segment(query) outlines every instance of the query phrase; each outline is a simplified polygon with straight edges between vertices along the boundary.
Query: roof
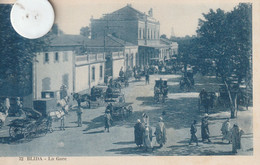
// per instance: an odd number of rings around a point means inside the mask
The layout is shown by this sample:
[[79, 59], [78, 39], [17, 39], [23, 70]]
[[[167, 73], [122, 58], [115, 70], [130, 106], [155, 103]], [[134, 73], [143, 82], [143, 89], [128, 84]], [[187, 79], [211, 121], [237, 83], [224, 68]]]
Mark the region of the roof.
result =
[[51, 42], [50, 46], [80, 46], [89, 41], [91, 39], [88, 39], [88, 38], [81, 35], [58, 35], [58, 36], [52, 39]]
[[111, 35], [107, 35], [105, 38], [105, 43], [104, 41], [104, 37], [98, 37], [94, 39], [88, 40], [89, 41], [85, 43], [87, 47], [104, 47], [104, 43], [106, 47], [116, 47], [133, 46], [137, 46], [133, 44], [125, 41], [121, 39], [115, 37]]
[[135, 19], [143, 20], [147, 18], [148, 18], [149, 21], [158, 22], [157, 20], [150, 16], [134, 8], [130, 5], [128, 3], [128, 5], [111, 13], [107, 14], [100, 19], [106, 19], [110, 20], [108, 19], [119, 20], [137, 20]]

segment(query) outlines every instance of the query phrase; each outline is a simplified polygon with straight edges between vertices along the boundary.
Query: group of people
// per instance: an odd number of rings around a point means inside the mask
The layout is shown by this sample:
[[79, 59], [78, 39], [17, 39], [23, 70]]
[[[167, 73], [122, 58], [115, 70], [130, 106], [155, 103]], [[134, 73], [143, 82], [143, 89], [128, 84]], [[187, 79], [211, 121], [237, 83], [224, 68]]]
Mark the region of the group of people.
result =
[[[229, 142], [227, 143], [232, 143], [232, 151], [233, 153], [237, 153], [237, 149], [241, 149], [241, 137], [243, 133], [243, 129], [242, 131], [237, 124], [234, 124], [232, 128], [231, 129], [230, 121], [231, 120], [227, 119], [226, 120], [222, 125], [221, 130], [223, 137], [222, 136], [222, 141], [226, 140]], [[201, 133], [202, 141], [203, 143], [206, 139], [209, 142], [211, 142], [210, 138], [209, 125], [208, 118], [209, 118], [207, 114], [205, 114], [201, 121]], [[192, 124], [190, 129], [191, 137], [189, 144], [193, 144], [191, 143], [194, 142], [198, 145], [198, 139], [196, 135], [197, 130], [196, 126], [197, 122], [195, 119]]]
[[[142, 115], [143, 121], [142, 123], [140, 119], [138, 119], [136, 125], [135, 123], [134, 130], [135, 142], [138, 147], [144, 147], [144, 150], [147, 151], [152, 151], [154, 147], [153, 146], [153, 134], [151, 126], [149, 124], [149, 116], [145, 113]], [[161, 148], [165, 144], [167, 140], [166, 135], [166, 130], [165, 126], [163, 122], [163, 118], [159, 116], [159, 120], [156, 126], [156, 130], [155, 130], [154, 134], [156, 138], [156, 142], [160, 145]]]

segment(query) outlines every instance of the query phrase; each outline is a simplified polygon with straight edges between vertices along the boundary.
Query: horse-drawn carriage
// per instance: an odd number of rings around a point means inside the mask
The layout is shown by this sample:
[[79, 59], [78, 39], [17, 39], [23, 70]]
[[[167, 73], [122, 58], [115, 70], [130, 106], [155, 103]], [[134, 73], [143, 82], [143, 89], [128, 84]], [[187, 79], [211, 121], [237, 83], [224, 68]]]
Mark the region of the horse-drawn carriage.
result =
[[167, 80], [163, 80], [161, 79], [159, 80], [155, 80], [154, 93], [154, 100], [157, 102], [165, 102], [166, 97], [167, 99], [168, 91]]
[[209, 108], [214, 108], [217, 104], [217, 98], [218, 98], [216, 93], [214, 92], [201, 92], [199, 97], [198, 106], [198, 110], [200, 111], [202, 106], [204, 107], [205, 111], [205, 113], [208, 113], [209, 112]]
[[190, 91], [192, 87], [193, 87], [195, 82], [194, 83], [193, 73], [189, 71], [190, 72], [186, 72], [188, 73], [182, 77], [180, 81], [180, 88], [181, 90], [185, 90]]
[[130, 105], [134, 103], [117, 102], [110, 105], [114, 108], [110, 108], [110, 113], [113, 118], [124, 119], [128, 117], [132, 114], [133, 110], [133, 107]]
[[93, 87], [92, 86], [90, 94], [86, 93], [85, 94], [75, 93], [73, 95], [73, 99], [77, 101], [79, 107], [81, 104], [82, 103], [86, 103], [86, 104], [88, 107], [89, 108], [93, 107], [94, 105], [97, 106], [102, 105], [104, 103], [105, 97], [105, 92], [107, 88], [107, 86], [103, 86], [100, 85]]
[[45, 135], [50, 129], [51, 125], [51, 121], [47, 116], [42, 114], [38, 111], [30, 108], [24, 108], [23, 110], [25, 114], [25, 118], [12, 120], [10, 124], [7, 126], [11, 127], [9, 129], [9, 133], [10, 137], [15, 139], [18, 138], [23, 138], [30, 139], [34, 137], [41, 136]]

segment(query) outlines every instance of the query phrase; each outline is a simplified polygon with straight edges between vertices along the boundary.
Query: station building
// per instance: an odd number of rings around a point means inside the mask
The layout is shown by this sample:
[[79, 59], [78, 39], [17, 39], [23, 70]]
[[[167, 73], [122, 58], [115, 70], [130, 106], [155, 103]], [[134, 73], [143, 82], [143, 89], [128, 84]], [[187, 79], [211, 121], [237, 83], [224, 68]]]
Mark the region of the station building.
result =
[[[109, 34], [125, 41], [133, 44], [138, 46], [138, 52], [136, 56], [135, 61], [136, 65], [143, 66], [149, 64], [151, 58], [158, 58], [162, 60], [166, 58], [171, 58], [173, 51], [179, 51], [170, 44], [166, 44], [160, 40], [160, 23], [153, 16], [153, 9], [149, 9], [148, 14], [146, 14], [135, 9], [129, 4], [128, 5], [118, 10], [108, 14], [106, 14], [101, 18], [97, 19], [91, 18], [91, 38], [94, 39]], [[174, 43], [175, 46], [178, 43]]]

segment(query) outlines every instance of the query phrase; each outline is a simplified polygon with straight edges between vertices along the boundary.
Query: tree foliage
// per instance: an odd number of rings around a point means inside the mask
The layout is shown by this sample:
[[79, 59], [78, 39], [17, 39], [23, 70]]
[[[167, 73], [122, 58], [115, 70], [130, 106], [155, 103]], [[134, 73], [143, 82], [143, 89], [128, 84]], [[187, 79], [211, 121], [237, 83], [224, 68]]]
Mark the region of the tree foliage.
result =
[[[231, 105], [231, 117], [234, 117], [234, 113], [237, 107], [236, 104], [237, 99], [236, 90], [240, 85], [244, 81], [247, 85], [251, 83], [250, 79], [252, 79], [252, 60], [251, 62], [252, 56], [252, 5], [249, 3], [240, 3], [233, 11], [226, 13], [220, 9], [215, 10], [217, 11], [210, 10], [208, 14], [203, 14], [204, 20], [200, 19], [198, 28], [197, 33], [198, 38], [196, 43], [199, 50], [195, 52], [196, 56], [202, 61], [206, 61], [205, 59], [215, 61], [216, 65], [216, 71], [218, 75], [220, 75], [229, 93]], [[200, 67], [205, 67], [205, 65], [201, 65]]]
[[89, 37], [91, 32], [89, 27], [87, 25], [86, 27], [82, 27], [80, 30], [80, 35], [87, 37]]
[[22, 37], [14, 31], [10, 21], [10, 17], [11, 5], [0, 5], [0, 18], [1, 22], [0, 27], [0, 95], [5, 96], [23, 96], [31, 93], [32, 89], [32, 61], [34, 56], [36, 52], [42, 50], [46, 44], [47, 38], [45, 37], [38, 39], [31, 40]]

